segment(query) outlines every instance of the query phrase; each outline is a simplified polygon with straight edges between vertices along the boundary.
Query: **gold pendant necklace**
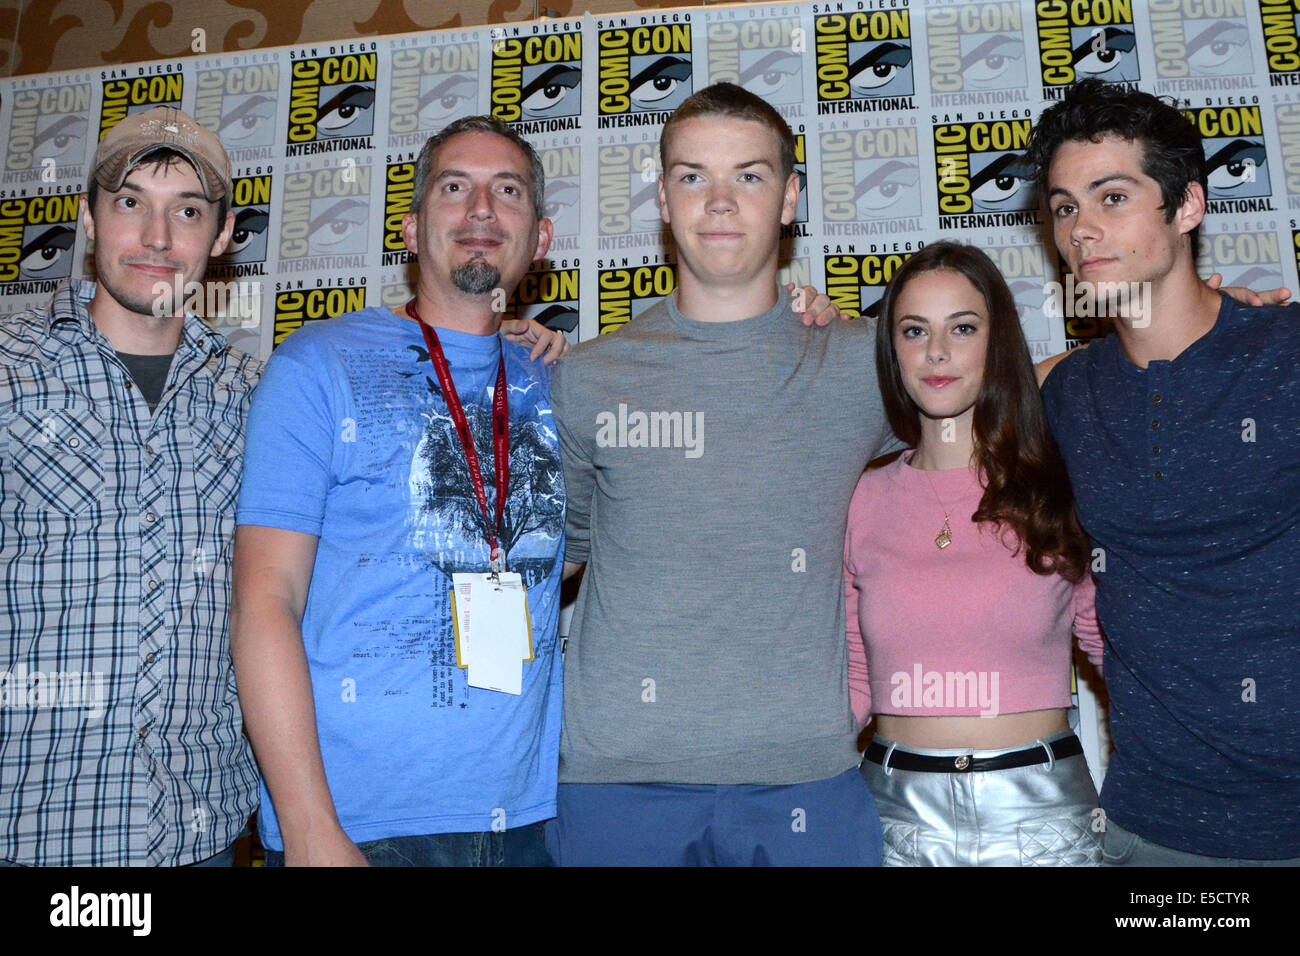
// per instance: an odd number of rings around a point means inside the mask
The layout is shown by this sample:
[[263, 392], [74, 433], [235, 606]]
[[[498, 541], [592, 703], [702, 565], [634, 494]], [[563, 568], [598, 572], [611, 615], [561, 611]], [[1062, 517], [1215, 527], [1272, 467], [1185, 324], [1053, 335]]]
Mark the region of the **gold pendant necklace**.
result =
[[[952, 542], [951, 530], [949, 521], [950, 513], [939, 496], [927, 471], [923, 469], [917, 469], [923, 471], [934, 495], [944, 513], [943, 527], [933, 540], [939, 550], [947, 549]], [[909, 464], [914, 464], [916, 453], [914, 451]]]

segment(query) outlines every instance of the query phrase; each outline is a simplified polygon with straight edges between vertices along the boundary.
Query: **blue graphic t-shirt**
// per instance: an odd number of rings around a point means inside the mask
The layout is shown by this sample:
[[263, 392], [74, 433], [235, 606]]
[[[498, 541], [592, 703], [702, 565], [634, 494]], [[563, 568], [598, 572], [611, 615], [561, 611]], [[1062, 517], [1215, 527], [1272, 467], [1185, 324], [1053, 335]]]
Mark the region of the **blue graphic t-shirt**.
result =
[[[325, 771], [340, 822], [354, 842], [397, 836], [513, 828], [554, 816], [561, 707], [561, 676], [556, 645], [563, 533], [564, 487], [549, 397], [550, 370], [501, 338], [438, 330], [475, 441], [491, 516], [496, 511], [490, 410], [503, 348], [509, 392], [511, 467], [502, 538], [509, 570], [520, 573], [526, 587], [536, 659], [524, 664], [521, 696], [471, 688], [456, 663], [449, 593], [452, 573], [489, 570], [486, 524], [419, 325], [385, 310], [372, 308], [299, 329], [276, 350], [252, 399], [237, 523], [295, 530], [320, 537], [302, 626]], [[274, 807], [263, 780], [259, 832], [266, 847], [283, 848]]]

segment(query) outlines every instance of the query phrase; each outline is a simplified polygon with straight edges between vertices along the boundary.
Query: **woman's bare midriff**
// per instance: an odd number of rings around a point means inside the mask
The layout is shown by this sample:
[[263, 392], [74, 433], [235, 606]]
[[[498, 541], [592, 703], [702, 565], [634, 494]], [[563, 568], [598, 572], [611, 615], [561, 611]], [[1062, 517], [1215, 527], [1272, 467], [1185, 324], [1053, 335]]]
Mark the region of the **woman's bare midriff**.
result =
[[1065, 708], [1057, 708], [991, 717], [968, 717], [875, 715], [876, 735], [910, 747], [941, 749], [967, 748], [973, 750], [1005, 749], [1030, 744], [1034, 741], [1069, 729]]

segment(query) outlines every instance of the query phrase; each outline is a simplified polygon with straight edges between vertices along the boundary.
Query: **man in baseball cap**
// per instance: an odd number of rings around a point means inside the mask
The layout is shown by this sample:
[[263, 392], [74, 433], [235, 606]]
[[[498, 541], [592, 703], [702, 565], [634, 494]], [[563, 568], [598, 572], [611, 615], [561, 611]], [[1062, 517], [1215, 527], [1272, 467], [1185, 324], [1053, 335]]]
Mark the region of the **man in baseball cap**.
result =
[[232, 232], [230, 162], [218, 139], [178, 109], [158, 108], [122, 119], [99, 143], [82, 209], [83, 225], [92, 242], [96, 281], [69, 281], [56, 290], [47, 307], [0, 318], [0, 574], [11, 583], [3, 598], [10, 627], [0, 653], [0, 865], [230, 865], [233, 844], [257, 804], [258, 776], [244, 736], [228, 649], [229, 561], [248, 403], [263, 366], [185, 311], [178, 291], [201, 281], [209, 258], [225, 249]]

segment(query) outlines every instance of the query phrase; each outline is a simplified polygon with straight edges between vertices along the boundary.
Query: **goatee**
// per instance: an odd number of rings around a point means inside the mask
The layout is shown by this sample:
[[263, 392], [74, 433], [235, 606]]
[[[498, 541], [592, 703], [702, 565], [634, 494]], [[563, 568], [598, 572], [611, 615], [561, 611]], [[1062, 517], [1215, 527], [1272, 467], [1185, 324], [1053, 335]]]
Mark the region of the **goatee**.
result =
[[452, 270], [451, 277], [454, 284], [460, 291], [475, 295], [485, 294], [493, 291], [500, 283], [500, 271], [484, 259], [474, 258], [469, 262]]

